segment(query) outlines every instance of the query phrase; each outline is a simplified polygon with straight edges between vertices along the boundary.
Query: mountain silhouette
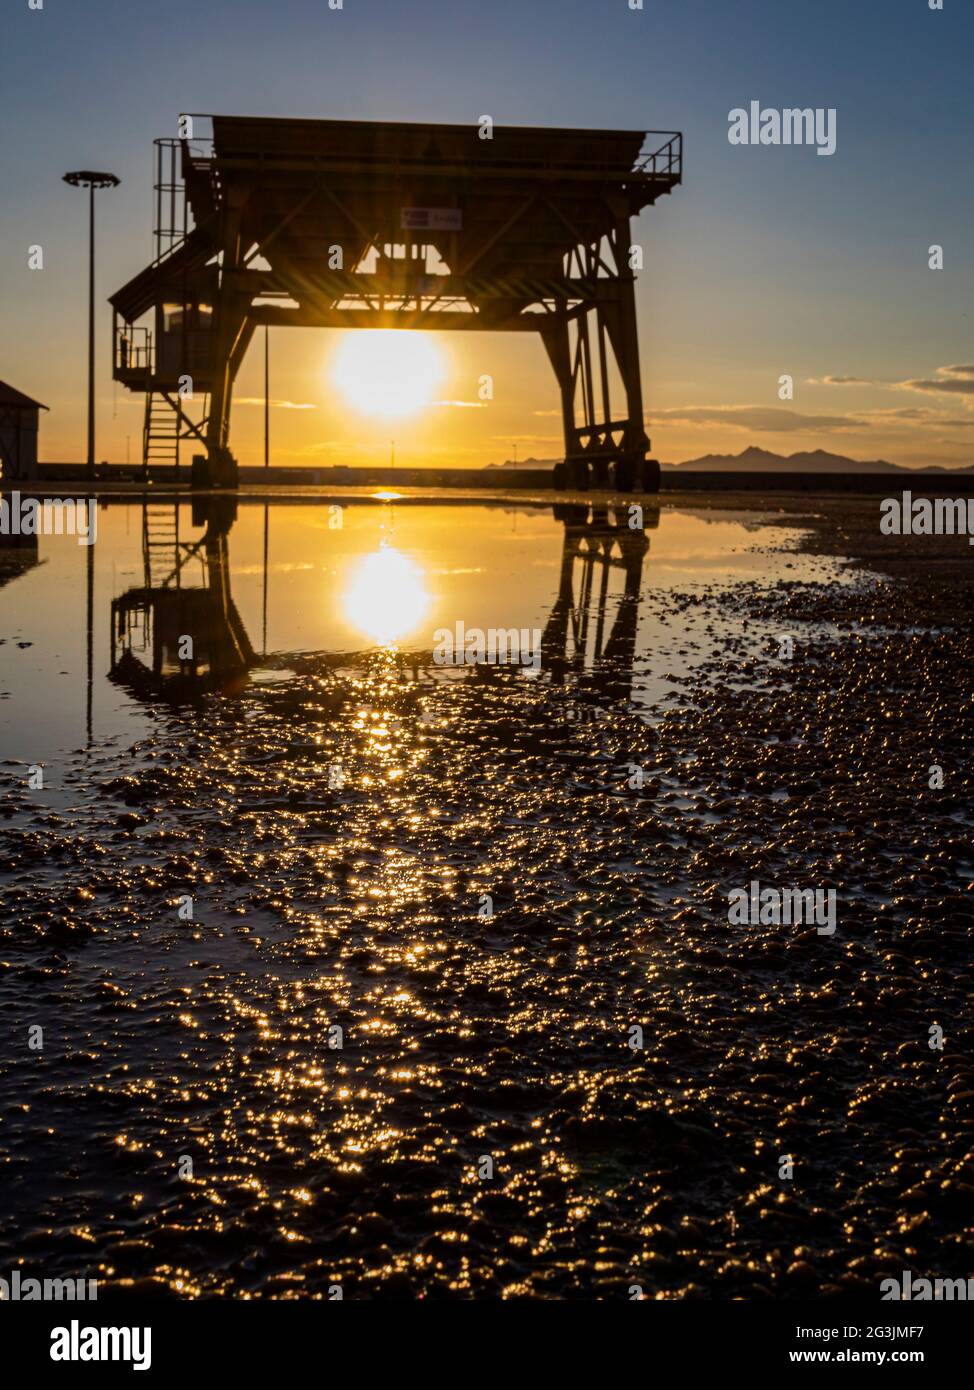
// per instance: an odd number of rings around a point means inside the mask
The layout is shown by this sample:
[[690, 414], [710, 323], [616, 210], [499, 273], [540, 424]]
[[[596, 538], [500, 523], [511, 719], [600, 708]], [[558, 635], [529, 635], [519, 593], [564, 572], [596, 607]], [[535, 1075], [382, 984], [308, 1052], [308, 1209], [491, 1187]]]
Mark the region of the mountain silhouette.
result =
[[[677, 463], [661, 463], [662, 469], [668, 471], [760, 472], [793, 473], [870, 473], [940, 473], [971, 472], [971, 466], [964, 464], [949, 467], [931, 464], [916, 469], [882, 460], [858, 460], [823, 450], [805, 451], [785, 456], [751, 445], [738, 454], [711, 454]], [[486, 465], [490, 469], [547, 469], [553, 467], [558, 459], [529, 457], [516, 462], [512, 460]]]
[[680, 471], [811, 473], [883, 473], [944, 472], [969, 471], [969, 465], [959, 465], [955, 468], [947, 468], [940, 465], [925, 465], [920, 471], [880, 459], [858, 460], [821, 450], [798, 452], [788, 456], [782, 456], [753, 445], [746, 448], [738, 455], [711, 454], [679, 463], [662, 463], [662, 469]]

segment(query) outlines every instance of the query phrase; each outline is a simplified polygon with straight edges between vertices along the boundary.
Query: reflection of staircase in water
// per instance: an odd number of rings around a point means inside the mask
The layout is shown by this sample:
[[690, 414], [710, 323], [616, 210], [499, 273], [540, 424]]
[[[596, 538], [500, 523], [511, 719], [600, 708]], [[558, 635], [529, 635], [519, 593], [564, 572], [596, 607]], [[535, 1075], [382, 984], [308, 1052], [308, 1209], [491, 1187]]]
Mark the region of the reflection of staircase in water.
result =
[[143, 507], [143, 553], [146, 587], [152, 589], [166, 587], [171, 581], [180, 584], [182, 565], [186, 557], [181, 554], [179, 538], [179, 509], [176, 503], [167, 504], [149, 503]]
[[[197, 499], [193, 505], [193, 529], [204, 528], [201, 535], [187, 540], [180, 535], [178, 503], [143, 505], [143, 585], [129, 590], [111, 602], [111, 678], [138, 695], [184, 700], [209, 689], [234, 689], [243, 683], [256, 658], [230, 592], [229, 562], [227, 536], [235, 515], [235, 501], [225, 499]], [[195, 560], [200, 562], [200, 583], [184, 582], [196, 577]]]

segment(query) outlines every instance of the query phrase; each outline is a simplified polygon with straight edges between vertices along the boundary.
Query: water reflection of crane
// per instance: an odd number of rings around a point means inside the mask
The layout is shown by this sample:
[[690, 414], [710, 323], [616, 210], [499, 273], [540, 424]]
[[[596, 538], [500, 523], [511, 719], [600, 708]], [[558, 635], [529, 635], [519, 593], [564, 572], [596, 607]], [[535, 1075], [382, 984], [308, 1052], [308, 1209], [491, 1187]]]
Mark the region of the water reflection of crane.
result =
[[[599, 718], [601, 710], [630, 702], [644, 561], [650, 545], [645, 530], [659, 527], [659, 508], [624, 506], [614, 508], [556, 503], [551, 513], [564, 527], [558, 593], [542, 634], [538, 685], [563, 690], [569, 719]], [[336, 672], [373, 670], [400, 687], [428, 683], [443, 675], [488, 686], [523, 679], [523, 666], [482, 663], [447, 669], [436, 665], [432, 650], [396, 649], [379, 652], [374, 648], [358, 653], [317, 654], [310, 658], [315, 669]], [[552, 720], [560, 717], [553, 703], [549, 709]]]
[[228, 536], [237, 508], [233, 498], [201, 498], [193, 501], [193, 529], [204, 528], [202, 534], [189, 540], [180, 535], [178, 502], [143, 504], [143, 585], [130, 589], [111, 602], [111, 678], [140, 696], [186, 699], [207, 691], [239, 688], [256, 657], [230, 592]]
[[[143, 586], [128, 590], [112, 602], [112, 678], [138, 696], [185, 700], [208, 691], [234, 691], [258, 661], [231, 595], [228, 535], [236, 515], [235, 498], [197, 498], [193, 503], [193, 527], [205, 527], [203, 534], [188, 540], [180, 532], [178, 503], [143, 505]], [[562, 688], [580, 703], [596, 706], [629, 700], [643, 566], [649, 543], [644, 528], [659, 525], [659, 510], [562, 504], [553, 507], [553, 516], [564, 528], [558, 592], [541, 641], [541, 681]], [[268, 663], [303, 670], [313, 658], [321, 668], [337, 671], [371, 666], [377, 653], [371, 648], [358, 653], [278, 654]], [[431, 651], [397, 650], [393, 664], [402, 682], [429, 680], [438, 672]], [[478, 664], [452, 674], [490, 682], [520, 675], [519, 669]], [[264, 617], [266, 645], [267, 563], [267, 510], [265, 506], [264, 555]]]
[[[550, 673], [553, 684], [572, 685], [579, 698], [628, 698], [637, 636], [637, 625], [644, 558], [650, 546], [644, 527], [659, 525], [659, 511], [639, 508], [604, 508], [568, 504], [554, 507], [554, 515], [565, 526], [559, 591], [542, 637], [542, 668]], [[622, 575], [622, 592], [612, 598], [616, 610], [607, 629], [610, 611], [610, 580], [614, 570]]]

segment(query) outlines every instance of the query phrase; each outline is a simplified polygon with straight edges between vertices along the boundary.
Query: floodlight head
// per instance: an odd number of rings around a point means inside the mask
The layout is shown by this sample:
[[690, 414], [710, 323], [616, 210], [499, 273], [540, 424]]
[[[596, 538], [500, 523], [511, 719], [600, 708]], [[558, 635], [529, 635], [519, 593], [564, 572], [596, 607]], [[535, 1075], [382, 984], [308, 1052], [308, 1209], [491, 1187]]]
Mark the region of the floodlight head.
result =
[[99, 189], [118, 186], [121, 180], [112, 173], [85, 170], [66, 173], [63, 177], [63, 181], [73, 186]]

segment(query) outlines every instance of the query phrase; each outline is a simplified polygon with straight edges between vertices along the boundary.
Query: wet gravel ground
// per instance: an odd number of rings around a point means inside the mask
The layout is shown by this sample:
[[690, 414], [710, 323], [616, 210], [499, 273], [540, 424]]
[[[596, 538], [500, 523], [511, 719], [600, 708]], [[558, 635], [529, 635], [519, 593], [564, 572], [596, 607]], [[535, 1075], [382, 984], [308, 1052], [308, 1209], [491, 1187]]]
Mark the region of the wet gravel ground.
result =
[[[279, 1296], [412, 1297], [629, 1297], [797, 1298], [860, 1294], [874, 1301], [885, 1275], [973, 1275], [971, 992], [971, 567], [966, 545], [924, 555], [893, 544], [854, 582], [715, 585], [644, 596], [697, 651], [698, 664], [641, 718], [623, 702], [509, 677], [437, 680], [382, 652], [341, 667], [321, 656], [292, 663], [280, 681], [161, 716], [154, 736], [123, 756], [108, 746], [70, 760], [68, 809], [44, 807], [12, 764], [1, 767], [0, 869], [6, 878], [0, 922], [0, 1268], [99, 1278], [113, 1292]], [[831, 938], [808, 926], [730, 926], [726, 894], [750, 883], [836, 889], [838, 927]], [[874, 541], [875, 504], [816, 500], [806, 549], [855, 557]], [[794, 636], [793, 658], [779, 660], [779, 633]], [[30, 1027], [44, 1028], [43, 1050], [27, 1047]]]

